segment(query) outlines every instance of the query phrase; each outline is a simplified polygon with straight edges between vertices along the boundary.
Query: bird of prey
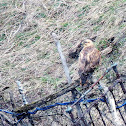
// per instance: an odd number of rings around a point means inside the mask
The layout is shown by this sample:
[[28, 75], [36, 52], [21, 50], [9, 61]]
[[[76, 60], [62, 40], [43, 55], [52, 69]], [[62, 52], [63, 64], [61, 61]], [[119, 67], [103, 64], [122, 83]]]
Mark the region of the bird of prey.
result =
[[88, 39], [84, 41], [84, 46], [80, 53], [79, 58], [79, 68], [78, 73], [80, 77], [80, 84], [83, 86], [89, 77], [93, 73], [95, 68], [99, 65], [101, 58], [100, 53], [95, 47], [92, 41]]

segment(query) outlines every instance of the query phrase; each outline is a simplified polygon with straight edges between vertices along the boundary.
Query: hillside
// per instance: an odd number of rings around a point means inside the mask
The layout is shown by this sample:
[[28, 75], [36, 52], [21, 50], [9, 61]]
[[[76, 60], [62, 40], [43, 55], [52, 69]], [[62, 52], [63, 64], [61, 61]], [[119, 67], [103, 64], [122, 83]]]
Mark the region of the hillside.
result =
[[[126, 0], [68, 0], [70, 1], [64, 0], [21, 0], [0, 0], [0, 93], [0, 108], [10, 109], [10, 103], [9, 92], [13, 92], [14, 96], [14, 100], [17, 106], [21, 106], [22, 102], [20, 94], [18, 93], [18, 89], [15, 81], [18, 80], [23, 84], [23, 86], [27, 100], [30, 103], [47, 95], [51, 94], [60, 89], [63, 82], [66, 82], [66, 78], [62, 66], [58, 52], [51, 34], [54, 32], [58, 35], [62, 46], [63, 52], [67, 60], [67, 61], [72, 79], [75, 80], [78, 76], [78, 59], [70, 59], [68, 55], [70, 50], [75, 47], [76, 44], [86, 38], [92, 39], [97, 48], [102, 51], [109, 47], [112, 48], [104, 54], [106, 55], [102, 55], [102, 61], [100, 67], [95, 71], [94, 76], [96, 78], [100, 77], [104, 70], [110, 66], [112, 62], [114, 63], [118, 63], [118, 70], [122, 75], [126, 76], [126, 33]], [[41, 124], [40, 120], [40, 124], [44, 126], [47, 125], [51, 125], [50, 122]], [[105, 78], [107, 79], [112, 79], [112, 73]], [[35, 124], [39, 126], [39, 121]]]

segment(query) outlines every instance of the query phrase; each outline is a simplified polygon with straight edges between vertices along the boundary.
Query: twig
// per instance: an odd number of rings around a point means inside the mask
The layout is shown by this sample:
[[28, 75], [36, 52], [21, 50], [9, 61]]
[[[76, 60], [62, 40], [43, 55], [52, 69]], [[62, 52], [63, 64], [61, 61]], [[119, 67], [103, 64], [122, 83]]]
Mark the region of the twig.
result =
[[[19, 31], [21, 28], [21, 24], [20, 24], [16, 31], [11, 31], [10, 34], [8, 41], [9, 42], [12, 40]], [[13, 34], [13, 32], [14, 32], [14, 33]]]
[[[10, 36], [8, 37], [8, 43], [10, 43], [11, 40], [15, 37], [16, 34], [19, 32], [19, 30], [21, 29], [21, 24], [19, 26], [18, 29], [13, 33], [13, 31], [10, 32]], [[14, 42], [11, 46], [7, 51], [5, 51], [5, 54], [8, 53], [15, 45]], [[12, 33], [13, 33], [13, 34]]]
[[26, 4], [25, 6], [26, 2], [27, 1], [23, 0], [22, 6], [22, 10], [25, 11], [26, 9]]

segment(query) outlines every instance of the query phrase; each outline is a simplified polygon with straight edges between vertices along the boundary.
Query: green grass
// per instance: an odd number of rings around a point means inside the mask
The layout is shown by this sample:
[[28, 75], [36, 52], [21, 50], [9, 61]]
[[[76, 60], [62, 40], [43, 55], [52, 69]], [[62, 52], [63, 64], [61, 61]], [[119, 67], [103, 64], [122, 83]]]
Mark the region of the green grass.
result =
[[86, 15], [90, 9], [90, 7], [91, 6], [87, 5], [83, 7], [78, 11], [78, 15], [77, 15], [80, 19], [81, 17]]
[[22, 71], [26, 71], [26, 68], [21, 68]]
[[92, 29], [96, 32], [99, 31], [101, 26], [96, 26]]
[[119, 25], [119, 29], [122, 29], [126, 27], [126, 23], [121, 23], [123, 24]]
[[0, 41], [4, 41], [6, 39], [6, 35], [5, 34], [1, 34], [3, 35], [0, 35]]
[[6, 7], [8, 4], [9, 3], [0, 3], [0, 7]]
[[108, 43], [107, 39], [103, 39], [95, 46], [100, 50], [102, 50], [109, 46], [109, 41]]
[[5, 66], [8, 67], [11, 65], [10, 61], [8, 59], [5, 63], [4, 61]]
[[[59, 38], [70, 70], [70, 74], [73, 78], [73, 83], [76, 78], [77, 70], [77, 64], [78, 60], [72, 60], [68, 58], [69, 49], [73, 48], [77, 43], [82, 41], [86, 38], [92, 38], [96, 35], [95, 43], [98, 49], [101, 51], [108, 47], [110, 45], [109, 38], [114, 37], [114, 40], [118, 39], [120, 35], [124, 32], [125, 26], [124, 17], [124, 3], [126, 0], [112, 0], [107, 2], [99, 0], [86, 1], [80, 0], [77, 1], [73, 0], [48, 0], [43, 2], [39, 1], [26, 1], [26, 11], [22, 11], [22, 5], [23, 1], [21, 0], [13, 0], [1, 0], [0, 7], [1, 16], [0, 21], [0, 46], [2, 47], [1, 54], [1, 75], [3, 75], [1, 79], [1, 90], [4, 86], [8, 86], [9, 82], [14, 82], [15, 78], [20, 79], [24, 82], [27, 81], [29, 82], [23, 84], [26, 90], [27, 97], [32, 99], [33, 101], [39, 99], [39, 94], [42, 97], [51, 93], [54, 93], [56, 88], [59, 90], [62, 88], [64, 88], [59, 85], [66, 81], [61, 62], [51, 34], [54, 30], [56, 32]], [[94, 75], [96, 78], [100, 78], [105, 69], [111, 65], [111, 61], [115, 62], [119, 62], [118, 68], [121, 69], [121, 67], [125, 68], [125, 61], [124, 57], [125, 51], [123, 46], [125, 45], [126, 38], [124, 38], [115, 45], [111, 53], [106, 55], [107, 56], [102, 56], [101, 65], [100, 67], [96, 68]], [[18, 28], [21, 23], [21, 28], [9, 43], [8, 39], [11, 33], [15, 32]], [[115, 77], [112, 70], [103, 80], [109, 80], [113, 77]], [[62, 100], [66, 99], [69, 101], [67, 98], [72, 96], [68, 94], [66, 94], [70, 96], [64, 96], [57, 100]], [[82, 91], [82, 87], [77, 87], [77, 91]], [[16, 104], [18, 103], [18, 96], [15, 96]], [[10, 90], [14, 90], [17, 88], [13, 88], [10, 85]], [[100, 5], [104, 5], [102, 9]], [[30, 81], [25, 79], [30, 78]], [[14, 47], [10, 47], [14, 44]], [[78, 3], [80, 2], [85, 4]], [[98, 95], [94, 96], [97, 97]]]
[[40, 36], [38, 35], [35, 36], [35, 41], [38, 41], [40, 38]]
[[29, 37], [35, 34], [36, 33], [38, 32], [35, 30], [31, 32], [28, 31], [20, 33], [15, 36], [17, 38], [15, 39], [24, 40], [28, 38], [26, 37]]
[[61, 25], [66, 28], [69, 24], [68, 22], [64, 23]]
[[42, 18], [46, 18], [47, 17], [45, 13], [38, 13], [34, 16], [39, 19]]
[[[20, 33], [15, 36], [15, 42], [18, 47], [25, 47], [29, 48], [31, 45], [35, 43], [41, 38], [40, 35], [34, 35], [38, 32], [35, 30], [33, 31], [27, 31]], [[28, 39], [31, 38], [31, 39], [29, 42]], [[33, 36], [34, 36], [34, 37], [33, 38]], [[28, 42], [27, 43], [27, 41], [28, 41]]]
[[22, 42], [21, 40], [18, 44], [18, 46], [23, 46], [24, 44], [23, 40]]
[[45, 59], [49, 59], [50, 58], [50, 54], [47, 52], [41, 52], [41, 53], [37, 55], [37, 60]]
[[44, 76], [46, 77], [41, 77], [40, 79], [42, 83], [47, 83], [51, 84], [56, 85], [57, 83], [60, 79], [59, 78], [55, 78], [48, 76]]

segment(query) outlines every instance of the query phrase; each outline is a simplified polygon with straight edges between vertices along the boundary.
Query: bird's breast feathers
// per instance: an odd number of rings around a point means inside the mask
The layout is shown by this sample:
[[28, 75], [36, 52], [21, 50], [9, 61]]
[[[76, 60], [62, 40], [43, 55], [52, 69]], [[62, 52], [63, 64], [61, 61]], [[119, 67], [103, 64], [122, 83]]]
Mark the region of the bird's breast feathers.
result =
[[100, 61], [100, 52], [93, 46], [89, 46], [84, 48], [83, 48], [81, 52], [80, 51], [79, 62], [79, 70], [85, 72], [90, 72], [90, 70], [94, 68], [98, 65], [99, 65]]

